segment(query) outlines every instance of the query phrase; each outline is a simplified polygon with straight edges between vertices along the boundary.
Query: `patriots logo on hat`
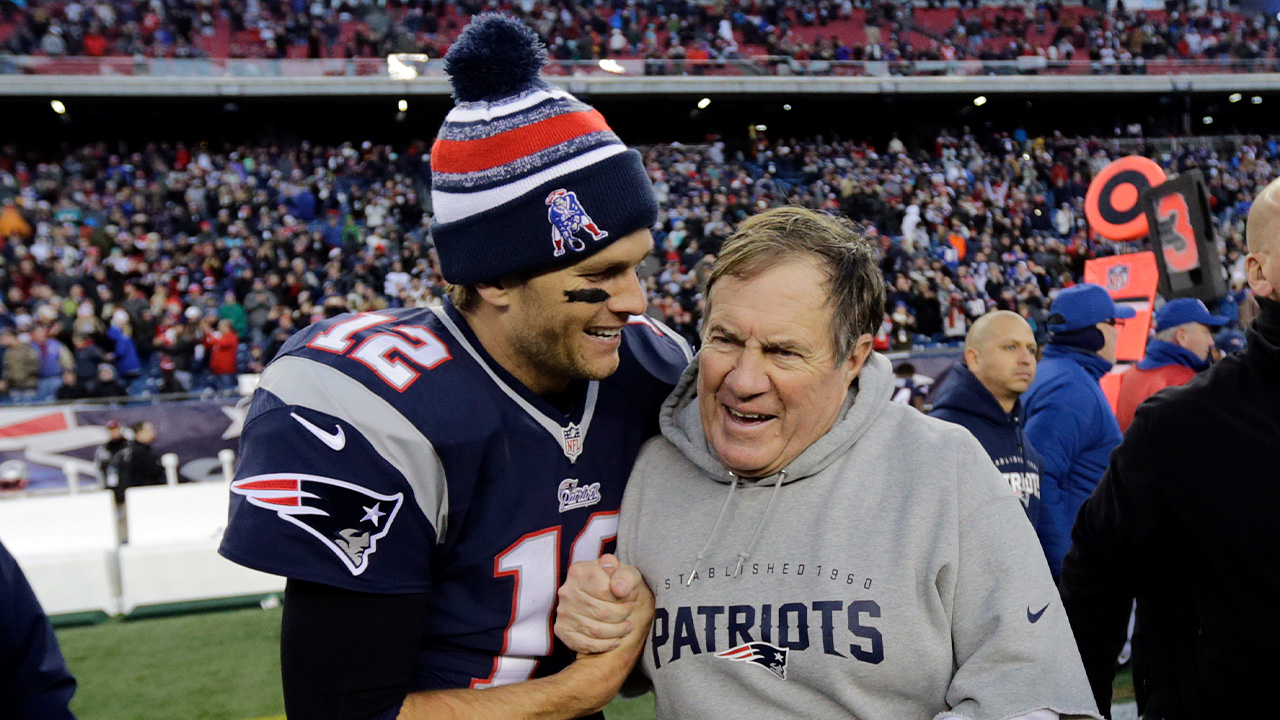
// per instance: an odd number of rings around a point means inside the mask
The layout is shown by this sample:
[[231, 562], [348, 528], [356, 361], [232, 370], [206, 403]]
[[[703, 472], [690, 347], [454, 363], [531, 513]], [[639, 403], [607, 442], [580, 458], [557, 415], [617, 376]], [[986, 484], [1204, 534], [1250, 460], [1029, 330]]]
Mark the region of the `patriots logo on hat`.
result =
[[609, 233], [599, 228], [582, 206], [574, 192], [560, 188], [551, 192], [544, 202], [549, 206], [548, 219], [552, 227], [552, 238], [555, 257], [564, 256], [567, 246], [574, 251], [581, 251], [585, 249], [585, 243], [575, 234], [584, 229], [591, 235], [591, 240], [596, 241], [609, 237]]
[[403, 503], [403, 494], [384, 495], [345, 481], [320, 476], [292, 473], [254, 475], [231, 483], [231, 492], [244, 496], [251, 505], [274, 511], [278, 517], [301, 528], [325, 544], [343, 563], [354, 576], [360, 576], [368, 567], [370, 557], [377, 549], [378, 541], [388, 533]]
[[765, 642], [752, 642], [717, 654], [716, 657], [738, 662], [748, 662], [756, 664], [768, 670], [781, 679], [786, 679], [786, 668], [788, 657], [788, 650]]

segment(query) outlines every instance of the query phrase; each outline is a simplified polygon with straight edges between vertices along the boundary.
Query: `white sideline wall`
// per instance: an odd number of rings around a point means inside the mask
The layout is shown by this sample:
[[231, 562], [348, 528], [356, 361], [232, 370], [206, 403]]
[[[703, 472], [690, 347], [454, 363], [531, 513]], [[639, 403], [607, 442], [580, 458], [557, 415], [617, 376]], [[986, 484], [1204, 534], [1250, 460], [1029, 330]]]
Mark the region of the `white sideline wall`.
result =
[[116, 512], [112, 493], [105, 491], [94, 491], [76, 495], [22, 498], [0, 501], [0, 539], [18, 562], [47, 614], [60, 614], [98, 611], [113, 615], [119, 611], [119, 588], [117, 562], [118, 542]]
[[128, 544], [119, 547], [120, 595], [121, 611], [127, 613], [140, 606], [283, 592], [285, 579], [245, 568], [220, 557], [217, 552], [226, 525], [230, 492], [226, 482], [207, 482], [173, 486], [130, 487], [126, 492]]

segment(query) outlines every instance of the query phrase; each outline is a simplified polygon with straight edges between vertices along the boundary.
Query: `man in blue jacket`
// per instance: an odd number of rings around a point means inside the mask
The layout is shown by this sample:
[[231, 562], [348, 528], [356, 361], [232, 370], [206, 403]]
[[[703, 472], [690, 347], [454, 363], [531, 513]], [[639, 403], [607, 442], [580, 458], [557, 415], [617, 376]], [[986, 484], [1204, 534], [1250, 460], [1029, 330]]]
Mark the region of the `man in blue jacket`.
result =
[[15, 720], [75, 720], [67, 706], [75, 690], [76, 682], [68, 670], [49, 622], [20, 568], [4, 546], [0, 544], [0, 718]]
[[1117, 307], [1105, 289], [1095, 284], [1081, 284], [1062, 291], [1051, 305], [1047, 326], [1051, 333], [1034, 382], [1022, 398], [1027, 419], [1026, 435], [1043, 457], [1041, 482], [1044, 500], [1037, 529], [1051, 571], [1055, 579], [1061, 576], [1062, 561], [1070, 545], [1070, 532], [1078, 510], [1102, 478], [1112, 452], [1123, 437], [1115, 416], [1098, 382], [1112, 368], [1116, 360], [1117, 320], [1135, 316], [1133, 308]]
[[1022, 503], [1032, 524], [1038, 524], [1041, 508], [1040, 454], [1025, 440], [1020, 397], [1035, 379], [1037, 347], [1034, 334], [1026, 320], [1011, 311], [995, 311], [977, 318], [965, 339], [963, 360], [955, 365], [937, 394], [931, 416], [964, 426], [980, 442]]

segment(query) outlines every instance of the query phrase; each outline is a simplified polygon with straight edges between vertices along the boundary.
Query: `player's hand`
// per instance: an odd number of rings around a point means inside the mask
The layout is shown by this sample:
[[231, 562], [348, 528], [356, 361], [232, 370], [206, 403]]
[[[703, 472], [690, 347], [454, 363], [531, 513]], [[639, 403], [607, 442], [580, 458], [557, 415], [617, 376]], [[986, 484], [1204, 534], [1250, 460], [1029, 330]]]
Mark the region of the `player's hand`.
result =
[[602, 708], [615, 697], [635, 666], [646, 644], [654, 616], [654, 596], [647, 586], [641, 582], [635, 589], [633, 599], [627, 603], [631, 611], [627, 621], [631, 629], [617, 644], [613, 649], [597, 654], [580, 654], [569, 669], [588, 673], [584, 698]]
[[[649, 604], [653, 604], [651, 594], [636, 568], [620, 563], [613, 555], [605, 555], [598, 560], [576, 563], [570, 567], [565, 584], [558, 590], [559, 601], [555, 626], [556, 635], [571, 649], [580, 653], [603, 653], [619, 647], [624, 639], [637, 628], [632, 616], [638, 602], [647, 595]], [[643, 629], [647, 633], [647, 620]]]

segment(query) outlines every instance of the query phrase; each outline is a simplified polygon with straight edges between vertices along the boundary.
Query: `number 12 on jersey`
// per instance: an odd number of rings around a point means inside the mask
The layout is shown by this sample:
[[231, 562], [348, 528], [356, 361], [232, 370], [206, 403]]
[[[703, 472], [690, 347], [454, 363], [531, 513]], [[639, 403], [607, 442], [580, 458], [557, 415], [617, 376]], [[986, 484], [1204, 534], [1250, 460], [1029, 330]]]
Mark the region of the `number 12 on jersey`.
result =
[[390, 328], [391, 332], [381, 332], [370, 335], [352, 351], [352, 336], [367, 329], [395, 321], [391, 316], [367, 312], [335, 324], [309, 342], [307, 347], [341, 355], [347, 355], [366, 366], [386, 383], [400, 392], [407, 390], [420, 376], [418, 369], [430, 370], [451, 359], [448, 349], [430, 329], [413, 325], [397, 325]]
[[[540, 659], [550, 654], [553, 646], [552, 617], [561, 576], [559, 567], [561, 527], [557, 526], [525, 535], [494, 558], [494, 577], [513, 576], [515, 583], [512, 618], [505, 631], [501, 655], [495, 659], [493, 671], [488, 678], [472, 680], [471, 688], [481, 689], [522, 682], [530, 679]], [[618, 525], [618, 511], [594, 513], [574, 541], [570, 551], [570, 564], [599, 558], [606, 543], [616, 538]]]

